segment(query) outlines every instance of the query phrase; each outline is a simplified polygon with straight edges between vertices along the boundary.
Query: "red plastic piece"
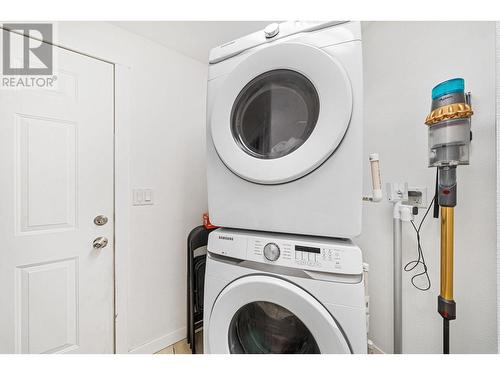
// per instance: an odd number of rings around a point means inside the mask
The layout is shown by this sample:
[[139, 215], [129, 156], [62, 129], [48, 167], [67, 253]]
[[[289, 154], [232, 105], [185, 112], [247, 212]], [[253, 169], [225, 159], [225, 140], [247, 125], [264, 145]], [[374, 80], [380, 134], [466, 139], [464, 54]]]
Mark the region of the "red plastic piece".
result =
[[209, 215], [208, 213], [203, 213], [203, 224], [206, 229], [211, 229], [218, 228], [218, 227], [214, 225], [210, 222]]

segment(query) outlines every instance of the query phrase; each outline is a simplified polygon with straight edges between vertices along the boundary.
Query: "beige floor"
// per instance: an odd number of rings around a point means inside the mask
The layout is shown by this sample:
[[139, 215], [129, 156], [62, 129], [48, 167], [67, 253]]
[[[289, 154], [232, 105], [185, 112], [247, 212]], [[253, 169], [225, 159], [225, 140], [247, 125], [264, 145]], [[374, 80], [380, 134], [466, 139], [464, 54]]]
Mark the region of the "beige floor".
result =
[[[188, 344], [187, 343], [187, 339], [184, 339], [170, 346], [159, 351], [154, 354], [192, 354]], [[200, 331], [195, 334], [196, 350], [197, 354], [203, 354], [203, 331]], [[384, 354], [384, 352], [375, 346], [371, 346], [368, 351], [368, 354]]]
[[[192, 354], [186, 338], [172, 345], [157, 352], [156, 354]], [[203, 354], [203, 333], [204, 332], [200, 331], [195, 334], [196, 350], [197, 354]]]

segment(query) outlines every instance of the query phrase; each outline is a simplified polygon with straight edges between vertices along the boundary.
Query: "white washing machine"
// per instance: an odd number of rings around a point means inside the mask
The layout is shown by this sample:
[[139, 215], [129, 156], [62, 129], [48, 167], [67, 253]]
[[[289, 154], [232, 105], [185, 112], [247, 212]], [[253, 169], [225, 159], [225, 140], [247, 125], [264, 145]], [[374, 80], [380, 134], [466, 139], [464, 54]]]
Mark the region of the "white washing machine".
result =
[[324, 353], [367, 353], [366, 317], [364, 292], [362, 258], [360, 249], [349, 240], [276, 234], [228, 229], [219, 229], [209, 234], [204, 297], [204, 353], [299, 353], [303, 354]]
[[207, 112], [208, 200], [211, 221], [218, 226], [278, 232], [349, 238], [358, 235], [361, 229], [362, 175], [362, 111], [363, 105], [361, 28], [359, 22], [286, 22], [272, 25], [263, 30], [213, 49], [210, 53]]

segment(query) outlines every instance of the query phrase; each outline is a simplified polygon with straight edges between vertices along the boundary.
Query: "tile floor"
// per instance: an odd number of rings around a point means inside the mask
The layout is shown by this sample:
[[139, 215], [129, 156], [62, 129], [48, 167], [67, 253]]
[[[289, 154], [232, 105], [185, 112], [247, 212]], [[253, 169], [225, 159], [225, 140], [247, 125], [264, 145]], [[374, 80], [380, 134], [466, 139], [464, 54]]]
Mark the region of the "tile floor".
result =
[[[192, 354], [189, 346], [187, 343], [187, 338], [180, 341], [155, 353], [156, 354]], [[197, 354], [203, 354], [203, 331], [200, 331], [195, 334], [196, 350]], [[371, 346], [368, 351], [368, 354], [385, 354], [382, 350], [375, 346]]]
[[[156, 354], [192, 354], [186, 338], [176, 343], [157, 352]], [[195, 334], [196, 350], [197, 354], [203, 354], [203, 333], [204, 332], [200, 331]]]

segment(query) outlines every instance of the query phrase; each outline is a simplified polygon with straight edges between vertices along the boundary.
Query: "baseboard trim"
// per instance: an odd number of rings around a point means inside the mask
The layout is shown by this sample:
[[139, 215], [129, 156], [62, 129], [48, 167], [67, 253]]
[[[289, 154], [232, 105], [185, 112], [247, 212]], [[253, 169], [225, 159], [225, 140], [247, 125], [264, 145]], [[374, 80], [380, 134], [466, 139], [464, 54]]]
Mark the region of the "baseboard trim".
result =
[[368, 346], [368, 354], [385, 354], [385, 352], [383, 351], [376, 345], [370, 340], [369, 339]]
[[187, 331], [185, 326], [168, 334], [155, 339], [147, 343], [141, 345], [135, 348], [129, 350], [129, 354], [153, 354], [173, 344], [186, 338]]

